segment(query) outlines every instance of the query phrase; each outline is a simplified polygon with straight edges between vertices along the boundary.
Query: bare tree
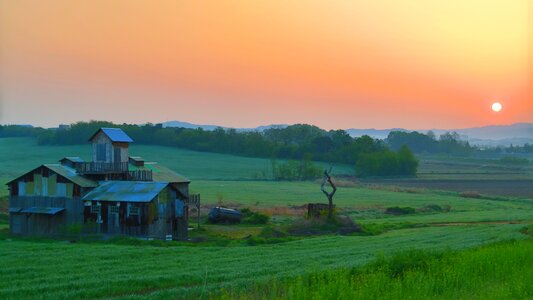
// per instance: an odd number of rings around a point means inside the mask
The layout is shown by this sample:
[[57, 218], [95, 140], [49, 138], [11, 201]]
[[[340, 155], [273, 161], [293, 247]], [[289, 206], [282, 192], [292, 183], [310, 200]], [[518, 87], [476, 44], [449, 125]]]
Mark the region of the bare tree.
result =
[[[330, 175], [331, 171], [331, 166], [328, 172], [328, 170], [324, 170], [323, 178], [321, 186], [321, 189], [328, 199], [328, 219], [332, 221], [333, 215], [333, 197], [336, 192], [336, 187], [332, 180]], [[332, 191], [328, 192], [325, 188], [326, 183], [327, 183], [332, 187]]]

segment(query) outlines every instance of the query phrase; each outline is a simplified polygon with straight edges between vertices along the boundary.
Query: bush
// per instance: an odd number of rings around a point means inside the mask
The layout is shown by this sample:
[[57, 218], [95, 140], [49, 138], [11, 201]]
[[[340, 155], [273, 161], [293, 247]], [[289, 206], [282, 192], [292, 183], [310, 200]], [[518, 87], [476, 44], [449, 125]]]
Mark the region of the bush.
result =
[[277, 164], [276, 160], [272, 160], [272, 166], [273, 178], [276, 180], [286, 180], [290, 181], [295, 180], [312, 180], [320, 177], [322, 173], [321, 169], [315, 166], [312, 161], [310, 155], [305, 155], [303, 159], [299, 161], [294, 160], [290, 160], [286, 163], [282, 164]]
[[258, 212], [254, 212], [252, 211], [248, 208], [244, 208], [239, 211], [242, 213], [242, 221], [240, 222], [247, 224], [265, 224], [269, 222], [270, 218], [268, 215]]
[[401, 207], [395, 206], [397, 207], [388, 207], [385, 211], [386, 214], [397, 215], [401, 215], [412, 214], [416, 212], [414, 208], [410, 207]]
[[418, 163], [412, 152], [408, 148], [404, 146], [398, 152], [384, 151], [361, 154], [356, 164], [356, 171], [358, 175], [363, 177], [374, 176], [415, 176], [417, 171]]
[[451, 210], [451, 206], [449, 205], [445, 205], [441, 206], [434, 204], [430, 204], [428, 205], [427, 205], [418, 209], [419, 212], [431, 213], [432, 212], [448, 212]]

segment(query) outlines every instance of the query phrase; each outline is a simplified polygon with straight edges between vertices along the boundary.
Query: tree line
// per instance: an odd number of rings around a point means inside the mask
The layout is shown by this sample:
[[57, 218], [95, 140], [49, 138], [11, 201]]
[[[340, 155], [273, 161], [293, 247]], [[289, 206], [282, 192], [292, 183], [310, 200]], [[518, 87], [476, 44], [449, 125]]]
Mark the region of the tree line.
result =
[[317, 171], [310, 160], [354, 165], [358, 176], [415, 176], [418, 163], [409, 149], [404, 147], [395, 151], [390, 149], [385, 142], [366, 136], [353, 138], [343, 130], [333, 130], [327, 131], [311, 125], [301, 124], [293, 125], [283, 128], [271, 128], [261, 132], [250, 131], [240, 132], [234, 129], [228, 129], [218, 128], [212, 131], [200, 129], [174, 128], [164, 128], [160, 125], [148, 124], [144, 125], [116, 124], [100, 121], [74, 123], [67, 129], [18, 128], [11, 126], [0, 126], [0, 136], [36, 136], [39, 145], [70, 145], [87, 143], [89, 137], [98, 129], [102, 127], [117, 127], [123, 129], [136, 143], [168, 146], [200, 151], [223, 153], [243, 156], [282, 159], [290, 160], [285, 164], [277, 164], [274, 169], [275, 177], [281, 179], [288, 179], [281, 173], [292, 174], [299, 179], [308, 179], [312, 177], [319, 177], [321, 173]]
[[447, 154], [458, 156], [467, 156], [472, 154], [477, 149], [472, 146], [466, 141], [461, 140], [459, 135], [455, 132], [447, 132], [437, 137], [431, 130], [425, 134], [414, 131], [415, 132], [391, 131], [385, 141], [393, 150], [398, 150], [405, 146], [409, 147], [414, 153]]

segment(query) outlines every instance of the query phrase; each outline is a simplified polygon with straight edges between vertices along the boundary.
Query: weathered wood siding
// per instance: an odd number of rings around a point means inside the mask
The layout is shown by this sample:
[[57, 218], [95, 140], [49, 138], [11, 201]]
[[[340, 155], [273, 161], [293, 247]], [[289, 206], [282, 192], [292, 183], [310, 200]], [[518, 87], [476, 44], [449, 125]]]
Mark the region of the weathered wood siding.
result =
[[[152, 201], [145, 203], [106, 201], [87, 201], [87, 206], [84, 207], [84, 223], [95, 223], [94, 233], [99, 233], [113, 235], [125, 235], [147, 237], [163, 239], [168, 235], [172, 235], [173, 239], [186, 239], [188, 235], [188, 214], [187, 199], [181, 195], [172, 186], [167, 186]], [[131, 216], [129, 212], [132, 207], [138, 208], [138, 215]], [[95, 211], [91, 208], [96, 205]]]
[[74, 191], [74, 184], [66, 179], [58, 175], [52, 171], [44, 168], [39, 168], [30, 173], [11, 184], [11, 190], [16, 192], [13, 196], [34, 196], [57, 197], [73, 197]]
[[[122, 143], [114, 142], [113, 144], [112, 142], [113, 151], [119, 151], [120, 153], [120, 162], [129, 162], [129, 144], [127, 143]], [[113, 157], [113, 162], [117, 162], [119, 161], [115, 161], [115, 157]]]
[[[93, 162], [105, 162], [109, 163], [116, 162], [129, 162], [129, 154], [128, 143], [113, 143], [109, 137], [103, 132], [99, 132], [92, 140], [93, 156]], [[99, 145], [105, 145], [99, 147], [105, 147], [105, 160], [99, 160], [97, 154]], [[120, 161], [115, 161], [115, 151], [120, 152]]]
[[178, 195], [178, 198], [183, 198], [187, 199], [189, 196], [189, 183], [171, 183], [171, 185], [182, 195]]
[[81, 200], [77, 198], [56, 197], [34, 196], [10, 196], [9, 201], [9, 205], [10, 209], [28, 209], [34, 207], [47, 207], [64, 208], [65, 210], [54, 215], [32, 213], [10, 212], [10, 230], [12, 234], [29, 235], [54, 235], [64, 233], [70, 225], [79, 224], [83, 223], [83, 204]]
[[[93, 153], [93, 157], [92, 161], [97, 162], [111, 162], [112, 156], [112, 143], [110, 139], [102, 132], [100, 132], [93, 138], [92, 143]], [[105, 147], [105, 160], [98, 159], [97, 153], [98, 151], [98, 145], [104, 145]]]

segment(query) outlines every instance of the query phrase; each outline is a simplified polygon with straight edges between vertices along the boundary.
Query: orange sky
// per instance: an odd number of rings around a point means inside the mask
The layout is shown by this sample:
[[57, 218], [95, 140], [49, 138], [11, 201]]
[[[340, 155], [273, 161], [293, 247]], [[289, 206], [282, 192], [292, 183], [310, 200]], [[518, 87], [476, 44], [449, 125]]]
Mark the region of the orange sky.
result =
[[[454, 128], [520, 122], [533, 122], [533, 102], [531, 88], [531, 32], [531, 5], [525, 0], [458, 0], [436, 1], [421, 0], [331, 1], [306, 0], [292, 1], [107, 1], [100, 0], [86, 1], [54, 0], [45, 1], [0, 0], [0, 123], [29, 123], [47, 126], [93, 119], [135, 123], [175, 120], [239, 127], [247, 127], [275, 123], [310, 123], [325, 128]], [[489, 105], [498, 100], [504, 105], [500, 113], [491, 112]]]

